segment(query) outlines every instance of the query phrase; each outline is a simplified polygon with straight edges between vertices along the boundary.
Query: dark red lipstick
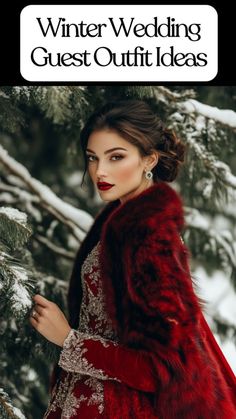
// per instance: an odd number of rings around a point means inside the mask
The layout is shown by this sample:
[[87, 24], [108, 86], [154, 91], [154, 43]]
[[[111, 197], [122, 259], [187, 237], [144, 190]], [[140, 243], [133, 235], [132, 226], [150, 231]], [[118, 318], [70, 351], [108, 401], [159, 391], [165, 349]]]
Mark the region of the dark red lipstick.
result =
[[114, 186], [114, 185], [104, 182], [98, 182], [97, 185], [100, 190], [107, 190]]

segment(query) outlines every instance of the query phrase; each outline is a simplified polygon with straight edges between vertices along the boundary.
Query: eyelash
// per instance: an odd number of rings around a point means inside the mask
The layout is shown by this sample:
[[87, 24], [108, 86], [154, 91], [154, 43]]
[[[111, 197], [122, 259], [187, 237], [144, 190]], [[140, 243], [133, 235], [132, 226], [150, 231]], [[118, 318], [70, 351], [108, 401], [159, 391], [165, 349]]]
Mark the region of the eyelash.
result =
[[[113, 160], [113, 161], [117, 161], [122, 159], [124, 157], [120, 155], [112, 155], [114, 156], [110, 156], [112, 157], [110, 158], [117, 157], [119, 158], [117, 160]], [[86, 156], [88, 161], [91, 162], [94, 160], [89, 160], [90, 157], [94, 157], [96, 156], [88, 155]]]

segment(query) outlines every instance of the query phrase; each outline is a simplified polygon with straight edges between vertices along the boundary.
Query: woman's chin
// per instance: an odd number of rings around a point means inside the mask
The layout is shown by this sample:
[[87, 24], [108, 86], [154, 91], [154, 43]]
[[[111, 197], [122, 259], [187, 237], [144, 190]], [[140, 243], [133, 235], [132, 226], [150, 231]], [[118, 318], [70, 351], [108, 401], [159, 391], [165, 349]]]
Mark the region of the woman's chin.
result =
[[100, 196], [103, 201], [114, 201], [120, 198], [120, 195], [119, 195], [113, 191], [112, 190], [113, 188], [109, 189], [111, 190], [98, 190]]

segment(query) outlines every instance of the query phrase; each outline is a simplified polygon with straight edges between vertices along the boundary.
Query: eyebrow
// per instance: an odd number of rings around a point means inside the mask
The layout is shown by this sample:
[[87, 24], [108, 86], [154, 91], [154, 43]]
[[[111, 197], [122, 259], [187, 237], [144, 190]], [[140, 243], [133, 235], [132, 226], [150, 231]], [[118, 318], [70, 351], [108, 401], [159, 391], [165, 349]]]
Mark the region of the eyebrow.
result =
[[[127, 151], [127, 149], [120, 147], [116, 147], [105, 151], [104, 154], [109, 154], [107, 153], [117, 150], [121, 149], [119, 150], [123, 150]], [[95, 152], [90, 149], [87, 148], [86, 151], [91, 152], [94, 154], [96, 154]]]

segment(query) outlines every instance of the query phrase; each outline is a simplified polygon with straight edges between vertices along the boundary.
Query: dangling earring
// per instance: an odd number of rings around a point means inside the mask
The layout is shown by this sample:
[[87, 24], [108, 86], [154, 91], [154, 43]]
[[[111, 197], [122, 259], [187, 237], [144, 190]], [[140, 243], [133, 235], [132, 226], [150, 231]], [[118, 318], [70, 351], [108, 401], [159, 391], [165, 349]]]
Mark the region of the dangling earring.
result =
[[151, 179], [153, 178], [153, 173], [149, 170], [147, 171], [145, 171], [145, 178], [150, 180]]

